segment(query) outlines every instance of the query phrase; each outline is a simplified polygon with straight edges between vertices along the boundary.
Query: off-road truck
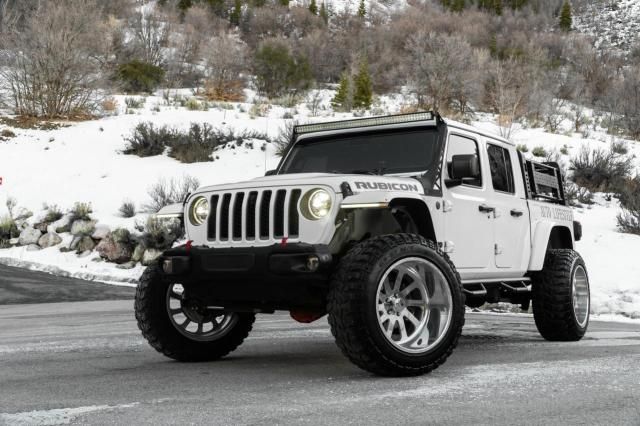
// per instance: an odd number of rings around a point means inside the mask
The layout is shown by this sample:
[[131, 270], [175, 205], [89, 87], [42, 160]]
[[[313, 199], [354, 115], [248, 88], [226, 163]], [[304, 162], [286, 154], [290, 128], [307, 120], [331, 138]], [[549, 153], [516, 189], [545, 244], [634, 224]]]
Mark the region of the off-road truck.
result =
[[589, 284], [585, 264], [574, 246], [582, 231], [564, 197], [562, 177], [557, 164], [533, 162], [524, 158], [509, 141], [470, 126], [445, 119], [432, 112], [299, 125], [277, 169], [260, 178], [238, 183], [203, 187], [188, 196], [183, 205], [166, 207], [158, 215], [183, 218], [188, 242], [167, 252], [142, 275], [136, 292], [135, 313], [142, 334], [156, 350], [179, 361], [202, 361], [218, 359], [236, 349], [250, 333], [256, 314], [286, 310], [299, 322], [311, 322], [326, 315], [339, 349], [357, 366], [379, 375], [414, 375], [429, 372], [444, 362], [458, 342], [464, 322], [465, 306], [477, 307], [489, 302], [508, 302], [532, 308], [536, 326], [545, 340], [578, 341], [588, 328], [590, 303]]

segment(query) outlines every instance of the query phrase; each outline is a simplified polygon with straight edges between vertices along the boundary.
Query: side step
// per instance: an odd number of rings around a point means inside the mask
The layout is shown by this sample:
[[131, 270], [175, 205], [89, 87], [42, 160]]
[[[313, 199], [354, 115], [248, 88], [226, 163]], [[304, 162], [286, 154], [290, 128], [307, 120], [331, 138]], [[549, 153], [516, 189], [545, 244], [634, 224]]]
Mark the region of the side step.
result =
[[475, 301], [475, 303], [489, 303], [506, 302], [526, 305], [531, 297], [531, 283], [529, 277], [522, 278], [509, 280], [471, 280], [462, 283], [463, 291], [467, 296], [468, 301], [473, 304], [471, 301]]

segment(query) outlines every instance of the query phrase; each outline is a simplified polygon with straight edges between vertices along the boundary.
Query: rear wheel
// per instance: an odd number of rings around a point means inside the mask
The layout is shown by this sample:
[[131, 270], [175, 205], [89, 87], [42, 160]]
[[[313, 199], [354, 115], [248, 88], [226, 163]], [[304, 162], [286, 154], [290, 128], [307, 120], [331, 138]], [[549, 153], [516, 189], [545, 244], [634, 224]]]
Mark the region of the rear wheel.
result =
[[208, 308], [205, 303], [190, 297], [182, 284], [163, 280], [158, 265], [153, 265], [146, 269], [136, 290], [135, 307], [135, 314], [140, 330], [151, 346], [168, 357], [181, 361], [208, 361], [221, 358], [237, 348], [248, 335], [255, 320], [255, 315], [246, 313], [234, 313]]
[[361, 368], [380, 375], [395, 376], [417, 375], [429, 372], [443, 363], [451, 353], [458, 341], [464, 321], [464, 299], [461, 292], [460, 279], [453, 265], [434, 243], [412, 234], [395, 234], [372, 238], [352, 248], [342, 260], [331, 284], [328, 309], [331, 329], [342, 352], [355, 364]]
[[582, 258], [576, 251], [568, 249], [556, 249], [547, 251], [543, 270], [533, 275], [532, 292], [532, 303], [535, 322], [540, 334], [546, 339], [552, 341], [577, 341], [583, 337], [588, 327], [590, 310], [590, 293], [589, 282], [585, 264]]

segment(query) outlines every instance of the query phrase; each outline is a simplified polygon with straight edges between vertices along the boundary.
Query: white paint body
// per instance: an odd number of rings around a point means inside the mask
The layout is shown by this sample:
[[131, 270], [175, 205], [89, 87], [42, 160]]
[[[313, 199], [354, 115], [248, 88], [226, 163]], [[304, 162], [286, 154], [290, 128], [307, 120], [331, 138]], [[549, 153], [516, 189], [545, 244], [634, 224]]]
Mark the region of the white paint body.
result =
[[[473, 139], [478, 145], [482, 179], [482, 185], [478, 187], [464, 185], [448, 188], [442, 184], [442, 196], [427, 196], [422, 185], [417, 179], [401, 176], [343, 175], [316, 173], [273, 175], [237, 183], [203, 187], [190, 196], [184, 206], [185, 224], [188, 237], [194, 244], [212, 247], [257, 247], [282, 243], [282, 238], [273, 236], [273, 224], [266, 239], [246, 239], [245, 218], [243, 213], [242, 238], [223, 240], [208, 238], [206, 224], [195, 226], [188, 219], [188, 208], [196, 197], [204, 196], [210, 199], [214, 195], [255, 192], [300, 189], [303, 194], [319, 188], [329, 191], [333, 200], [330, 214], [319, 220], [310, 220], [304, 217], [298, 205], [299, 221], [299, 232], [297, 236], [286, 235], [288, 224], [285, 220], [285, 237], [289, 243], [330, 244], [336, 230], [336, 218], [342, 205], [384, 205], [400, 198], [418, 200], [424, 203], [430, 212], [437, 242], [451, 258], [464, 281], [512, 279], [522, 278], [527, 272], [541, 270], [552, 229], [557, 226], [566, 227], [571, 234], [571, 244], [573, 248], [573, 211], [567, 206], [527, 199], [518, 156], [514, 145], [499, 137], [460, 123], [446, 121], [448, 137], [453, 134]], [[513, 170], [515, 194], [493, 190], [487, 152], [488, 142], [508, 150]], [[340, 184], [347, 181], [354, 194], [344, 199]], [[496, 209], [488, 214], [478, 210], [482, 204]], [[233, 227], [233, 218], [229, 218], [229, 229]], [[171, 214], [178, 208], [174, 207], [165, 212]], [[514, 215], [512, 210], [523, 214]]]

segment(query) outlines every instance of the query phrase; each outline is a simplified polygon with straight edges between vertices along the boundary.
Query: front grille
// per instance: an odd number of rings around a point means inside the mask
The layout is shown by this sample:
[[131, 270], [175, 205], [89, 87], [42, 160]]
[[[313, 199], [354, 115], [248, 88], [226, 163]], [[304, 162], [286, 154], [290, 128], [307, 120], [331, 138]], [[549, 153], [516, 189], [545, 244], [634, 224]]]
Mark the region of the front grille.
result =
[[229, 242], [280, 240], [284, 238], [294, 239], [299, 237], [299, 220], [298, 205], [301, 195], [301, 189], [287, 189], [253, 191], [222, 192], [212, 195], [210, 201], [211, 208], [208, 223], [207, 236], [210, 241]]

